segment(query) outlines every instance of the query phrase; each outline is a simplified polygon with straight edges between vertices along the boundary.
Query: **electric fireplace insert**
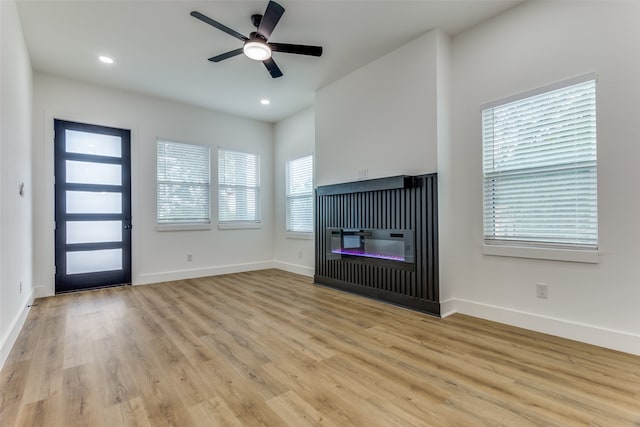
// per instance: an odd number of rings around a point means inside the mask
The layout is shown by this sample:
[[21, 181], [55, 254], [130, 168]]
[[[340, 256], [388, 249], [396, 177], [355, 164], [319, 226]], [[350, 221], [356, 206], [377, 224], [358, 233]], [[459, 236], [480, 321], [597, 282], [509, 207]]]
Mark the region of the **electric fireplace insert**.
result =
[[414, 264], [414, 238], [412, 230], [364, 229], [340, 228], [327, 228], [327, 239], [328, 259], [333, 259], [353, 257], [357, 257], [411, 264]]

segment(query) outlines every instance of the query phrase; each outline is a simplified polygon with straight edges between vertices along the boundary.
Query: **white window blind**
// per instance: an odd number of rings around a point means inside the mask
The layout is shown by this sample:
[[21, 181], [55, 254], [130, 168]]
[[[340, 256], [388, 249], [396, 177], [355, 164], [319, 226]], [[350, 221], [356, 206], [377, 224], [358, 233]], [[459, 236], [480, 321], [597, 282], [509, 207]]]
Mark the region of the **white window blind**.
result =
[[313, 157], [311, 155], [287, 162], [286, 179], [286, 217], [287, 231], [294, 232], [313, 232]]
[[260, 190], [259, 181], [259, 156], [255, 154], [219, 149], [218, 154], [219, 208], [218, 215], [219, 222], [260, 222], [259, 199]]
[[208, 146], [180, 143], [161, 140], [157, 140], [157, 224], [166, 224], [210, 223], [210, 150]]
[[595, 76], [589, 76], [533, 95], [485, 107], [482, 112], [484, 203], [484, 236], [486, 244], [507, 243], [523, 243], [531, 246], [568, 247], [574, 249], [596, 249], [598, 242], [597, 194], [596, 109]]

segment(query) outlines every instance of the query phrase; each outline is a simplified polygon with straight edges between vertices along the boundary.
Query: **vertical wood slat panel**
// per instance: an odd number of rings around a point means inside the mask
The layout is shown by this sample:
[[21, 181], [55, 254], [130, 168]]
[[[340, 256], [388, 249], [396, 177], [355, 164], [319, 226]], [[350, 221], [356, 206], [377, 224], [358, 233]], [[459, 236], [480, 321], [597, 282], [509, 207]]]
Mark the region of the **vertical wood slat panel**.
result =
[[431, 268], [432, 275], [431, 278], [432, 282], [433, 298], [434, 301], [439, 301], [439, 244], [438, 221], [438, 193], [436, 176], [432, 176], [430, 179], [430, 189], [431, 187], [430, 201], [429, 205], [431, 209], [431, 233], [429, 234], [431, 241], [431, 252], [432, 256], [430, 258], [432, 263]]
[[[431, 257], [432, 253], [431, 248], [430, 211], [426, 205], [425, 210], [421, 216], [421, 227], [423, 228], [422, 239], [423, 241], [421, 245], [425, 253], [426, 264], [424, 274], [426, 275], [424, 282], [431, 284], [432, 262]], [[425, 184], [421, 190], [422, 196], [428, 199], [429, 194], [431, 194], [430, 189], [430, 183], [428, 179], [424, 184]], [[426, 291], [425, 298], [432, 298], [432, 290], [430, 285], [424, 290]]]
[[[420, 277], [419, 298], [430, 299], [429, 274], [430, 275], [428, 258], [430, 254], [427, 242], [429, 230], [428, 232], [425, 203], [421, 203], [415, 208], [418, 210], [416, 219], [417, 227], [420, 230], [416, 237], [421, 240], [419, 245], [420, 253], [420, 259], [424, 259], [427, 261], [420, 266]], [[428, 185], [428, 180], [421, 182], [421, 184], [418, 192], [417, 192], [421, 199], [425, 200], [426, 192]]]
[[[411, 283], [411, 293], [413, 297], [418, 298], [420, 294], [419, 291], [421, 281], [423, 280], [422, 275], [422, 266], [420, 262], [417, 261], [421, 259], [420, 229], [419, 231], [415, 226], [412, 227], [407, 220], [407, 210], [405, 207], [405, 212], [403, 216], [404, 220], [403, 225], [408, 228], [411, 227], [414, 231], [414, 239], [416, 247], [414, 248], [416, 260], [415, 279]], [[406, 206], [406, 194], [403, 193], [402, 198], [403, 202], [403, 206], [407, 207]], [[423, 183], [417, 180], [413, 186], [418, 186]]]
[[[401, 188], [323, 195], [316, 195], [316, 282], [365, 294], [439, 315], [438, 251], [437, 220], [437, 174], [430, 174], [413, 177], [413, 184]], [[374, 265], [375, 261], [368, 260], [362, 262], [352, 259], [327, 259], [328, 248], [326, 231], [328, 227], [366, 229], [405, 229], [412, 230], [414, 234], [414, 250], [415, 264], [413, 269], [401, 268], [394, 268], [388, 264], [382, 265]]]

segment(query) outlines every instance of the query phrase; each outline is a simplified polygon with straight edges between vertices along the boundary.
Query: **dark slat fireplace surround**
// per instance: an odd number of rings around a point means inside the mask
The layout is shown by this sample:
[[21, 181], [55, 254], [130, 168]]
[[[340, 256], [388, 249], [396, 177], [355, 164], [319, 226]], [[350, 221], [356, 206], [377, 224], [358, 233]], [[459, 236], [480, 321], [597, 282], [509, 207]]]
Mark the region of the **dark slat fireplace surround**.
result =
[[[315, 282], [324, 285], [382, 300], [435, 315], [440, 316], [438, 268], [437, 174], [414, 176], [400, 176], [316, 187], [316, 202]], [[365, 241], [387, 237], [379, 245]], [[388, 249], [401, 252], [387, 255]]]

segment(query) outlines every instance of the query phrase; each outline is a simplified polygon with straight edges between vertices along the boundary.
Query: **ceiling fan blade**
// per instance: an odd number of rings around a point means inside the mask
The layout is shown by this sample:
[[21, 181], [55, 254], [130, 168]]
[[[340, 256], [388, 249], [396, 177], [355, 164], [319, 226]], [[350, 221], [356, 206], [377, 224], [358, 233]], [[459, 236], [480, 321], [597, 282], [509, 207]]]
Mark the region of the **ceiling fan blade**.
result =
[[279, 43], [268, 43], [273, 52], [279, 52], [297, 54], [321, 57], [324, 49], [320, 46], [313, 46], [293, 44]]
[[190, 15], [230, 35], [243, 41], [249, 40], [247, 37], [224, 25], [206, 16], [201, 13], [196, 11], [192, 11]]
[[214, 62], [219, 62], [226, 59], [239, 55], [243, 53], [243, 48], [239, 48], [210, 58], [208, 58], [209, 61]]
[[262, 61], [265, 66], [273, 78], [277, 78], [283, 76], [283, 73], [272, 58], [270, 58], [263, 61]]
[[257, 29], [257, 33], [264, 37], [265, 39], [269, 38], [273, 30], [284, 13], [285, 9], [280, 5], [274, 1], [270, 1]]

